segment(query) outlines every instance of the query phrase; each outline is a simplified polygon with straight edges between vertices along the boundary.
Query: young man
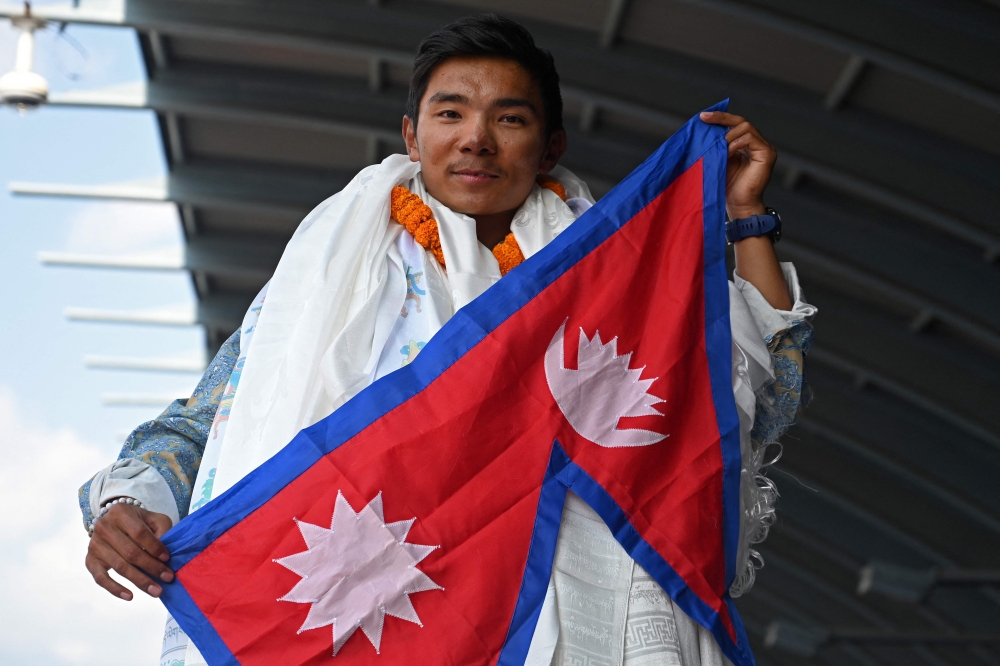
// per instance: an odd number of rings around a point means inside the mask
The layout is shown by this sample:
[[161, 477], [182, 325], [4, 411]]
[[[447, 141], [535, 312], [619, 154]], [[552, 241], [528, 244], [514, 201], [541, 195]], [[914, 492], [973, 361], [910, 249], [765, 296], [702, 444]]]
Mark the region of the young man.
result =
[[[402, 129], [408, 153], [364, 170], [346, 189], [310, 213], [289, 245], [273, 279], [255, 300], [242, 327], [225, 344], [188, 401], [175, 401], [160, 417], [134, 430], [117, 461], [87, 482], [79, 492], [85, 524], [93, 533], [85, 565], [100, 586], [127, 600], [133, 595], [107, 575], [111, 568], [153, 597], [161, 593], [159, 582], [173, 579], [160, 535], [278, 451], [300, 429], [326, 417], [372, 381], [408, 363], [453, 314], [498, 281], [509, 268], [542, 248], [594, 202], [586, 185], [557, 163], [567, 148], [558, 78], [552, 59], [521, 26], [493, 15], [461, 20], [428, 37], [419, 48]], [[549, 592], [528, 654], [531, 664], [566, 663], [587, 658], [603, 663], [712, 665], [726, 662], [711, 634], [688, 618], [643, 570], [627, 556], [595, 513], [571, 493], [565, 508]], [[802, 363], [812, 332], [805, 320], [816, 311], [803, 302], [793, 267], [778, 264], [770, 233], [735, 240], [736, 278], [730, 289], [734, 350], [733, 387], [740, 413], [744, 455], [744, 505], [747, 509], [735, 596], [752, 585], [751, 542], [765, 532], [774, 509], [754, 478], [766, 445], [775, 441], [793, 421], [803, 397]], [[735, 114], [702, 113], [702, 121], [728, 127], [727, 211], [733, 220], [769, 220], [762, 199], [777, 154], [754, 127]], [[241, 381], [252, 337], [258, 337], [246, 377]], [[187, 663], [201, 662], [191, 648]], [[598, 569], [609, 574], [596, 579], [589, 573]]]

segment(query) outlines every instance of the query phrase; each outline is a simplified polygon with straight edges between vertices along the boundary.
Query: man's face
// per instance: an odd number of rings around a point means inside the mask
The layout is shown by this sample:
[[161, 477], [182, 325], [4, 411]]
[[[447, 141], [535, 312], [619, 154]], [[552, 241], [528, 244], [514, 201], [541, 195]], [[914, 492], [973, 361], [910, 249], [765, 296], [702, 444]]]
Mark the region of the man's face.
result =
[[547, 140], [545, 134], [544, 112], [539, 87], [523, 67], [512, 60], [484, 57], [454, 57], [434, 68], [420, 105], [416, 133], [408, 117], [404, 117], [403, 132], [411, 160], [420, 161], [425, 184], [431, 195], [454, 211], [474, 216], [492, 215], [512, 211], [519, 207], [530, 193], [537, 174], [550, 172], [565, 149], [565, 132], [559, 131]]

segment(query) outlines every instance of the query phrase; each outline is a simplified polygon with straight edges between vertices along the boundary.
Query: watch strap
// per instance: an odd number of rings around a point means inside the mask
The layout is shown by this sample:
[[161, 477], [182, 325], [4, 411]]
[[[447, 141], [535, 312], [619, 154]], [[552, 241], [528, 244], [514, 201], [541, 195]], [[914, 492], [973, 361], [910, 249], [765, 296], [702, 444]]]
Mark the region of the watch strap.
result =
[[746, 238], [780, 232], [780, 219], [776, 213], [768, 212], [734, 220], [726, 220], [726, 239], [730, 244]]

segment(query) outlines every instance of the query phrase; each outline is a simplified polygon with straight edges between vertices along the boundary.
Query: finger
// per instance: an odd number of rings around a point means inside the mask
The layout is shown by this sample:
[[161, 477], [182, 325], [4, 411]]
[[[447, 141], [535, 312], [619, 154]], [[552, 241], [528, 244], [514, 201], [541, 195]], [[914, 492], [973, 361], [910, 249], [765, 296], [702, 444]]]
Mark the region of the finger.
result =
[[100, 553], [101, 559], [108, 563], [114, 572], [150, 596], [158, 598], [164, 589], [144, 572], [133, 566], [123, 557], [111, 548], [104, 548]]
[[776, 152], [771, 145], [758, 134], [747, 132], [730, 142], [729, 147], [729, 156], [739, 151], [744, 151], [749, 153], [750, 157], [759, 161], [770, 162], [775, 161], [777, 156]]
[[[171, 582], [174, 577], [174, 573], [159, 560], [153, 557], [134, 539], [130, 533], [117, 529], [111, 529], [106, 536], [106, 540], [111, 548], [129, 564], [157, 577], [164, 582]], [[143, 523], [141, 529], [149, 531]]]
[[[139, 514], [147, 525], [152, 531], [153, 535], [158, 539], [172, 527], [173, 523], [169, 516], [162, 514], [140, 509]], [[166, 555], [166, 558], [160, 555], [155, 555], [164, 561], [170, 558], [165, 548], [162, 554]]]
[[746, 120], [731, 128], [726, 134], [725, 137], [728, 142], [731, 142], [753, 131], [752, 125]]
[[98, 585], [106, 590], [113, 595], [127, 601], [131, 600], [133, 596], [130, 590], [116, 582], [108, 573], [109, 566], [102, 562], [95, 556], [88, 554], [85, 563], [87, 569]]
[[713, 111], [701, 112], [699, 115], [700, 119], [707, 123], [721, 125], [730, 127], [734, 127], [746, 121], [743, 117], [725, 112]]
[[[104, 520], [110, 519], [111, 525], [115, 526], [130, 538], [153, 557], [164, 563], [170, 558], [166, 549], [156, 536], [147, 523], [145, 514], [159, 515], [137, 507], [125, 505], [116, 505], [108, 514]], [[157, 568], [148, 570], [158, 575], [163, 567], [158, 564]], [[169, 523], [169, 517], [164, 516]]]
[[154, 597], [158, 597], [163, 589], [147, 575], [131, 564], [116, 550], [105, 543], [98, 543], [95, 553], [100, 560], [109, 565], [111, 569], [129, 581], [139, 589]]

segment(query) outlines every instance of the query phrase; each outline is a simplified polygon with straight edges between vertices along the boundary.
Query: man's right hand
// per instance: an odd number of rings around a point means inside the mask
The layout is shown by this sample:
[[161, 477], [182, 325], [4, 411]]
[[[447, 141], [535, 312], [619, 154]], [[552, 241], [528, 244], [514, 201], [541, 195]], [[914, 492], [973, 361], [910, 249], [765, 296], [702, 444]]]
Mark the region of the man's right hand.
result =
[[108, 573], [112, 569], [151, 596], [158, 597], [162, 591], [160, 585], [145, 573], [152, 574], [165, 582], [174, 580], [174, 574], [164, 563], [169, 560], [169, 554], [159, 539], [172, 525], [171, 518], [164, 514], [152, 512], [134, 505], [120, 503], [112, 506], [105, 515], [96, 522], [85, 562], [88, 570], [98, 584], [112, 594], [128, 601], [132, 599], [132, 592], [115, 581]]

